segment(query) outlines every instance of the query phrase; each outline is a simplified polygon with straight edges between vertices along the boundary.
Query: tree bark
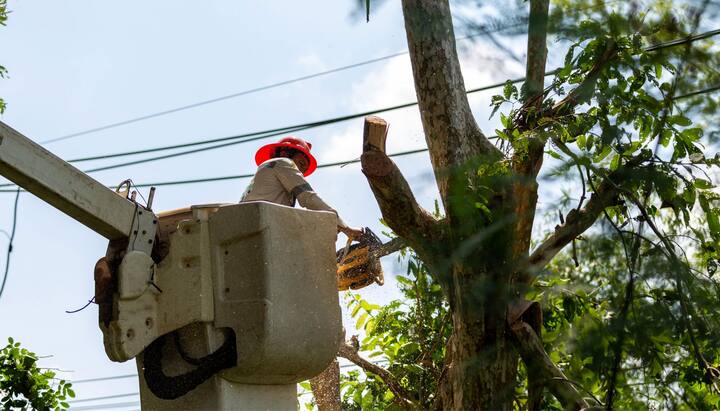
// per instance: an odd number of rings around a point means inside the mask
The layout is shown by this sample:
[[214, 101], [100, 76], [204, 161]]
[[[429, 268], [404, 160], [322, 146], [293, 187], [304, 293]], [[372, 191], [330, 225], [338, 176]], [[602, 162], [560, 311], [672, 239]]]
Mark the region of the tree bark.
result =
[[409, 49], [419, 107], [426, 139], [441, 198], [450, 219], [452, 207], [448, 205], [450, 168], [460, 166], [480, 156], [488, 156], [494, 160], [501, 157], [501, 153], [483, 134], [478, 127], [470, 109], [458, 59], [449, 5], [446, 0], [403, 0], [402, 3]]
[[338, 360], [334, 359], [322, 373], [310, 379], [310, 383], [313, 395], [315, 398], [319, 411], [339, 411], [343, 408], [340, 396], [340, 373]]
[[[538, 184], [536, 179], [542, 165], [544, 152], [545, 141], [534, 136], [530, 136], [526, 150], [516, 150], [513, 155], [513, 168], [516, 174], [514, 178], [513, 197], [515, 204], [515, 234], [513, 254], [513, 260], [520, 261], [526, 258], [529, 250], [538, 196]], [[541, 109], [544, 96], [544, 83], [547, 55], [547, 48], [546, 43], [549, 6], [549, 0], [531, 0], [528, 33], [526, 73], [526, 80], [524, 86], [524, 99], [519, 124], [513, 126], [520, 128], [527, 126], [529, 113], [536, 113]]]

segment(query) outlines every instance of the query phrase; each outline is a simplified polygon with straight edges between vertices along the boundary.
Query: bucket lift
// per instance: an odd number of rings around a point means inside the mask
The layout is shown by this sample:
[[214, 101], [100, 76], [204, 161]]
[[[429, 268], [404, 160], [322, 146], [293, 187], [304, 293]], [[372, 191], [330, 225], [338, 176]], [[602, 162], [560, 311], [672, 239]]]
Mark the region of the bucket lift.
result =
[[152, 195], [144, 207], [128, 195], [119, 195], [0, 121], [0, 174], [110, 240], [106, 254], [95, 266], [96, 299], [106, 353], [112, 361], [121, 362], [136, 358], [143, 409], [297, 410], [296, 383], [319, 374], [336, 355], [342, 332], [337, 290], [335, 245], [337, 217], [329, 212], [303, 210], [263, 202], [201, 205], [159, 214], [152, 212]]

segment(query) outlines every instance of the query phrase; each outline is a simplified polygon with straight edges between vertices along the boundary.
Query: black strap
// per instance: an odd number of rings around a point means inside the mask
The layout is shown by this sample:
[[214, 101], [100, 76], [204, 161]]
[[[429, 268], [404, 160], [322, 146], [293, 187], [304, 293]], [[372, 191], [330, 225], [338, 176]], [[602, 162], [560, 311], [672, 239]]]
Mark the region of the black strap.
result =
[[234, 331], [230, 330], [231, 334], [226, 336], [225, 342], [218, 350], [204, 357], [196, 359], [189, 357], [179, 346], [179, 341], [176, 340], [176, 347], [184, 360], [198, 367], [184, 374], [176, 376], [166, 376], [162, 369], [162, 350], [169, 335], [164, 335], [155, 340], [145, 349], [143, 357], [144, 378], [148, 387], [153, 394], [159, 398], [169, 400], [178, 398], [191, 391], [222, 369], [233, 367], [237, 364], [237, 357]]

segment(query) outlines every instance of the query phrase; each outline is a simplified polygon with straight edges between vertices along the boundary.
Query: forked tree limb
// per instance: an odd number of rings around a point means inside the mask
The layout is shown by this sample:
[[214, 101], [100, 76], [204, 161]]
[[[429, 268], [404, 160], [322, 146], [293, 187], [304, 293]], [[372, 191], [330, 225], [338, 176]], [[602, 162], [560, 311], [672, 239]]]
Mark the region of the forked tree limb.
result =
[[560, 402], [566, 410], [580, 410], [587, 409], [589, 406], [575, 386], [568, 380], [564, 374], [552, 361], [545, 351], [539, 338], [530, 325], [523, 321], [518, 321], [509, 326], [515, 338], [519, 352], [528, 369], [528, 373], [531, 373], [540, 379], [538, 382], [545, 386]]
[[358, 354], [359, 346], [357, 342], [357, 337], [353, 336], [350, 343], [346, 342], [342, 343], [339, 348], [338, 355], [349, 360], [360, 367], [365, 371], [376, 375], [381, 378], [399, 401], [401, 403], [407, 407], [414, 409], [420, 409], [418, 400], [400, 384], [395, 376], [389, 371], [363, 358]]
[[366, 176], [386, 223], [399, 236], [406, 240], [407, 244], [422, 255], [426, 255], [432, 243], [441, 240], [440, 222], [418, 204], [407, 182], [401, 172], [385, 152], [385, 141], [387, 133], [387, 123], [379, 117], [371, 116], [365, 119], [365, 123], [363, 143], [363, 153], [361, 157], [362, 171]]

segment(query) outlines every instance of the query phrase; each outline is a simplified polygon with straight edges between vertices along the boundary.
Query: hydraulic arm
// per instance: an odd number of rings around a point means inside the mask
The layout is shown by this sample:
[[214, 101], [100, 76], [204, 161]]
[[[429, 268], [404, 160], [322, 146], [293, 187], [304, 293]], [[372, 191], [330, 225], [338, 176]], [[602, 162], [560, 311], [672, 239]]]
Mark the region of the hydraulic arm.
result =
[[[120, 196], [89, 176], [6, 125], [0, 121], [0, 173], [26, 190], [110, 240], [129, 239], [133, 234], [133, 226], [137, 226], [138, 220], [151, 219], [151, 213], [145, 213], [144, 219], [139, 213], [143, 209], [138, 204]], [[152, 243], [139, 244], [135, 244], [141, 249], [152, 249]], [[153, 240], [154, 234], [146, 231], [146, 237]]]

